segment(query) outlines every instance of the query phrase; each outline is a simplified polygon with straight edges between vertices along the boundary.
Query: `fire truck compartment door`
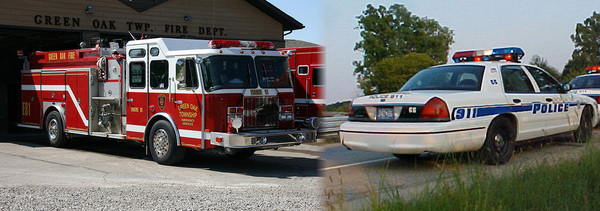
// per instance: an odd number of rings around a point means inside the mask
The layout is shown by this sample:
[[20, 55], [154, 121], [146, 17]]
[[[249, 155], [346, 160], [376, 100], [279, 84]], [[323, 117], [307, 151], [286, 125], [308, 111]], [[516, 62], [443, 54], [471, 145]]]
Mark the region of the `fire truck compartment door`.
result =
[[42, 99], [45, 101], [64, 101], [67, 97], [65, 92], [66, 88], [65, 86], [66, 78], [66, 73], [63, 71], [58, 72], [58, 71], [54, 72], [46, 71], [42, 71], [41, 75], [42, 75]]

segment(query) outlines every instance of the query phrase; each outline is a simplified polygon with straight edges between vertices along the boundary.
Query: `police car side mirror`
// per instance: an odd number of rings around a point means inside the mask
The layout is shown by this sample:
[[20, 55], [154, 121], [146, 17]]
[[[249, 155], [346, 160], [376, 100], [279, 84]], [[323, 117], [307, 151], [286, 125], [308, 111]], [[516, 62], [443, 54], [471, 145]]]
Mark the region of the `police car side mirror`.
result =
[[571, 85], [568, 83], [564, 83], [566, 84], [562, 84], [562, 90], [560, 90], [564, 93], [566, 93], [571, 90]]

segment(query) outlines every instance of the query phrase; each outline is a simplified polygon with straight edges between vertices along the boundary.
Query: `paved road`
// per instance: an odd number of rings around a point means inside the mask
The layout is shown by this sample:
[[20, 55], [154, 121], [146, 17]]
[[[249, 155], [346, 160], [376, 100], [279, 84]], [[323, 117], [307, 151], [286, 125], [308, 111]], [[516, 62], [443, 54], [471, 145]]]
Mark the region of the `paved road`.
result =
[[205, 152], [190, 152], [181, 166], [165, 166], [156, 164], [150, 157], [145, 155], [143, 148], [134, 144], [117, 143], [100, 139], [82, 138], [67, 148], [56, 148], [48, 147], [44, 140], [16, 141], [0, 141], [0, 210], [24, 209], [28, 210], [83, 209], [135, 210], [178, 209], [223, 210], [322, 210], [322, 181], [319, 175], [319, 163], [320, 147], [313, 145], [306, 145], [277, 150], [258, 151], [256, 155], [247, 160], [237, 161], [224, 156]]
[[[371, 197], [380, 194], [398, 193], [402, 197], [409, 198], [426, 189], [434, 187], [440, 179], [454, 179], [457, 172], [463, 176], [472, 171], [481, 170], [495, 174], [518, 171], [543, 162], [555, 162], [566, 159], [577, 158], [590, 145], [572, 142], [572, 136], [562, 136], [521, 145], [517, 147], [516, 152], [508, 164], [500, 166], [489, 166], [470, 163], [466, 161], [464, 154], [424, 155], [417, 161], [409, 161], [397, 159], [392, 154], [377, 153], [358, 151], [350, 151], [339, 144], [328, 144], [323, 151], [323, 162], [321, 170], [324, 177], [325, 206], [330, 207], [352, 209], [363, 208], [370, 203]], [[597, 140], [600, 135], [600, 131], [593, 131]], [[597, 141], [592, 145], [598, 145]]]

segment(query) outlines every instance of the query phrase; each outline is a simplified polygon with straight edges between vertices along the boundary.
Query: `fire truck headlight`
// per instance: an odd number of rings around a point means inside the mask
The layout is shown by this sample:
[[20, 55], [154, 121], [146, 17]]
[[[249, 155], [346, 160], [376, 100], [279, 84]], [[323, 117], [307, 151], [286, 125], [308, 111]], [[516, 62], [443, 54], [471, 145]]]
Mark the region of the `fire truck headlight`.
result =
[[307, 118], [304, 122], [304, 125], [311, 129], [316, 130], [320, 127], [320, 119], [317, 117], [309, 117], [311, 118]]
[[242, 119], [240, 118], [235, 118], [231, 121], [231, 125], [234, 129], [239, 130], [242, 126]]

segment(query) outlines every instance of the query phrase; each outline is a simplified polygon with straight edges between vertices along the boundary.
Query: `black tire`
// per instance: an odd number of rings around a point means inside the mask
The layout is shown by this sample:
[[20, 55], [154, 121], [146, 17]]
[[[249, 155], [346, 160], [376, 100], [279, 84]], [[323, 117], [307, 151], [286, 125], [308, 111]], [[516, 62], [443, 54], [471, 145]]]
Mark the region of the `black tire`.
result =
[[591, 140], [593, 127], [593, 113], [589, 106], [586, 106], [583, 110], [581, 115], [579, 127], [575, 130], [573, 134], [574, 136], [575, 142], [585, 143]]
[[45, 122], [45, 127], [48, 140], [49, 144], [54, 147], [64, 147], [68, 144], [68, 140], [65, 135], [63, 126], [62, 119], [57, 111], [51, 111], [48, 115]]
[[184, 158], [186, 153], [186, 149], [177, 145], [176, 137], [174, 130], [169, 122], [162, 120], [160, 120], [154, 124], [150, 132], [148, 142], [149, 148], [152, 156], [155, 161], [160, 164], [167, 165], [174, 165], [180, 163]]
[[412, 161], [417, 160], [419, 158], [420, 154], [393, 154], [395, 157], [401, 160]]
[[512, 156], [515, 145], [516, 132], [514, 127], [511, 121], [504, 117], [499, 117], [494, 119], [490, 125], [487, 132], [485, 141], [483, 145], [480, 149], [476, 154], [479, 159], [485, 163], [491, 165], [499, 165], [504, 164], [509, 161], [510, 157]]
[[231, 154], [227, 154], [226, 153], [227, 157], [238, 160], [244, 160], [249, 158], [254, 155], [255, 151], [254, 149], [249, 149], [245, 150], [234, 150]]

